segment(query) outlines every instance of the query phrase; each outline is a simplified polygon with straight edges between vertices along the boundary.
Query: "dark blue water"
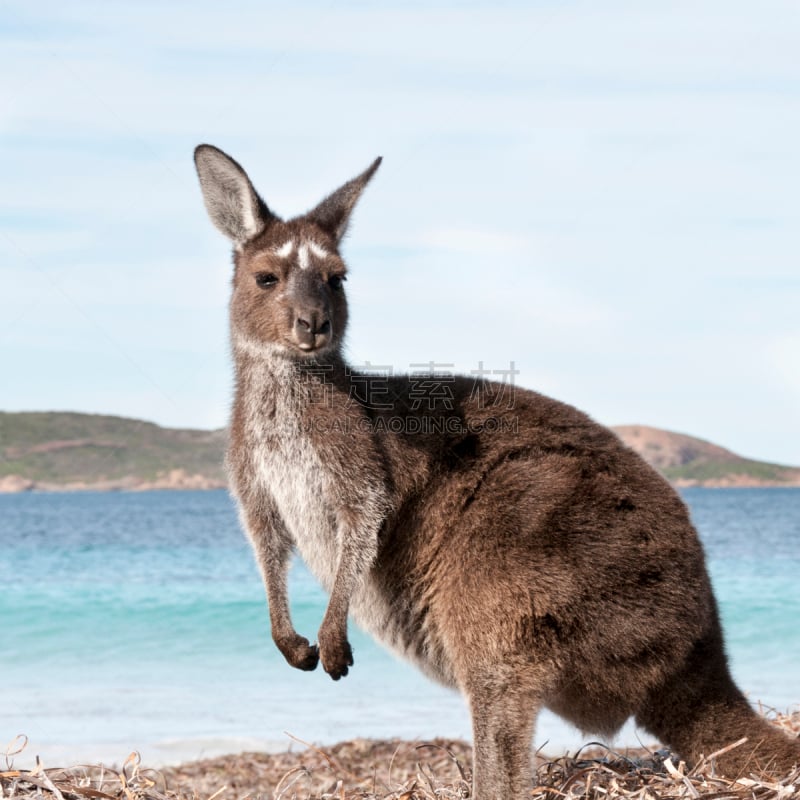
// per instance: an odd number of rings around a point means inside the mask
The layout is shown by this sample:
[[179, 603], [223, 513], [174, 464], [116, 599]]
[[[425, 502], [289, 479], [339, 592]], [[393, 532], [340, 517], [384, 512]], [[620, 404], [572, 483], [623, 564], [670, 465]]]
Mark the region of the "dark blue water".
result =
[[[351, 632], [357, 665], [346, 679], [335, 684], [320, 671], [302, 674], [288, 667], [270, 642], [267, 611], [259, 575], [226, 492], [152, 492], [137, 494], [96, 493], [0, 496], [0, 743], [24, 732], [31, 738], [30, 751], [65, 757], [123, 759], [131, 749], [141, 749], [154, 760], [170, 760], [251, 746], [282, 746], [285, 730], [308, 740], [329, 742], [355, 736], [469, 736], [468, 718], [459, 697], [430, 683], [380, 649], [356, 629]], [[800, 699], [800, 490], [694, 490], [683, 493], [705, 544], [723, 618], [734, 675], [751, 698], [783, 710]], [[313, 640], [324, 611], [325, 596], [300, 563], [292, 569], [291, 594], [296, 628]], [[551, 717], [543, 718], [537, 739], [576, 747], [581, 739]]]

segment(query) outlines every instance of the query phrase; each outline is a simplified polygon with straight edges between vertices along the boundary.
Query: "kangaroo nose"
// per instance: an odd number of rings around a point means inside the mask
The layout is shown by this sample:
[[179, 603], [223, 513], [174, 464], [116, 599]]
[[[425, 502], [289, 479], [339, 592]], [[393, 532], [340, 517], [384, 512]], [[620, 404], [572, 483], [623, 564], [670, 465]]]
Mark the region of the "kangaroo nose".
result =
[[330, 328], [330, 320], [325, 316], [316, 312], [312, 312], [305, 315], [308, 319], [302, 317], [298, 317], [296, 324], [301, 328], [315, 334], [323, 332]]
[[326, 344], [330, 338], [331, 330], [330, 317], [316, 311], [299, 314], [295, 321], [294, 328], [294, 334], [300, 348], [304, 350], [314, 350]]

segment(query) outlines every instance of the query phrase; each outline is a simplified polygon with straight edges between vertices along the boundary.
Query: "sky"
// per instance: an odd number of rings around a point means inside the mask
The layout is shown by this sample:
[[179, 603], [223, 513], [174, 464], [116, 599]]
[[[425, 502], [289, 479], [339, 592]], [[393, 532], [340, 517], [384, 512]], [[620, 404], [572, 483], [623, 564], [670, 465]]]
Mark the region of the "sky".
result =
[[233, 389], [226, 316], [231, 268], [230, 247], [206, 217], [191, 157], [197, 143], [212, 142], [241, 162], [272, 209], [286, 217], [302, 213], [381, 154], [385, 161], [359, 203], [343, 251], [350, 268], [348, 358], [356, 365], [388, 365], [399, 371], [431, 361], [457, 372], [518, 369], [517, 383], [578, 406], [604, 424], [645, 424], [696, 435], [760, 460], [800, 465], [800, 7], [794, 0], [673, 2], [293, 2], [0, 2], [0, 410], [80, 410], [136, 417], [175, 427], [220, 427], [226, 423]]

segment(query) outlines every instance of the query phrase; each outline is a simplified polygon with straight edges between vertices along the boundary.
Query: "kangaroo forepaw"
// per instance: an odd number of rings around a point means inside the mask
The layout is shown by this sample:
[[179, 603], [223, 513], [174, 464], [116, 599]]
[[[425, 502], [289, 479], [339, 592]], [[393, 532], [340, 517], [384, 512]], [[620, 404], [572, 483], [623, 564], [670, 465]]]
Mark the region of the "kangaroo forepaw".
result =
[[294, 636], [276, 643], [278, 647], [290, 665], [298, 669], [306, 671], [311, 671], [315, 669], [319, 661], [319, 648], [315, 645], [311, 645], [307, 639], [299, 635]]
[[350, 645], [346, 638], [338, 638], [331, 641], [324, 641], [322, 635], [320, 638], [320, 657], [324, 670], [330, 675], [333, 680], [338, 680], [342, 677], [347, 675], [350, 667], [354, 664], [353, 659], [352, 650]]

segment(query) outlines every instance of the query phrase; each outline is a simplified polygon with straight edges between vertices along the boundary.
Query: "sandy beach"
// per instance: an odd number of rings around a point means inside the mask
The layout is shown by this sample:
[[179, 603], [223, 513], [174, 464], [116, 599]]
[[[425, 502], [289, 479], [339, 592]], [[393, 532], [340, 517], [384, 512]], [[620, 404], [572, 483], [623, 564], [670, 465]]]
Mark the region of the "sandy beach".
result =
[[[424, 741], [357, 739], [322, 748], [298, 740], [282, 753], [269, 754], [249, 752], [195, 761], [158, 770], [150, 768], [133, 752], [122, 765], [49, 768], [44, 764], [31, 770], [14, 769], [14, 751], [25, 744], [23, 740], [11, 745], [4, 769], [0, 769], [0, 796], [44, 800], [68, 800], [75, 797], [102, 800], [240, 800], [244, 798], [274, 798], [364, 800], [426, 800], [469, 797], [471, 749], [466, 741], [443, 739]], [[537, 757], [532, 799], [600, 797], [651, 798], [756, 798], [766, 800], [800, 797], [800, 768], [779, 779], [761, 780], [755, 770], [734, 780], [717, 776], [710, 761], [691, 770], [665, 750], [612, 750], [589, 745], [581, 751], [553, 759]], [[791, 735], [800, 735], [800, 711], [790, 716], [773, 716], [773, 721]]]

